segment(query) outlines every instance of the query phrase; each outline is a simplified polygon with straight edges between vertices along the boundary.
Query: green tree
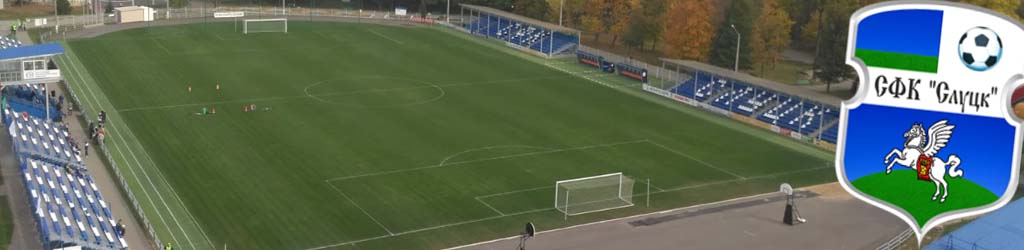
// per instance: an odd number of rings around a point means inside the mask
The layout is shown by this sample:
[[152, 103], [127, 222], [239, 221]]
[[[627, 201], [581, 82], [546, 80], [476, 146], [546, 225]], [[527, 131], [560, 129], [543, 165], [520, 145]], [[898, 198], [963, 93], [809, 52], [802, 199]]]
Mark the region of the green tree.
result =
[[817, 51], [813, 67], [814, 73], [814, 77], [827, 84], [826, 91], [830, 91], [831, 84], [852, 78], [854, 75], [852, 68], [845, 64], [849, 19], [851, 15], [859, 6], [857, 0], [830, 0], [823, 6], [821, 27], [818, 33]]
[[818, 32], [820, 31], [821, 17], [821, 11], [813, 11], [810, 17], [800, 30], [801, 33], [797, 41], [802, 44], [816, 44], [818, 37]]
[[183, 8], [188, 6], [190, 2], [190, 0], [168, 0], [170, 1], [169, 3], [170, 7], [175, 8]]
[[114, 8], [111, 1], [110, 3], [109, 0], [105, 5], [104, 9], [106, 14], [110, 14], [113, 13], [114, 9]]
[[513, 12], [520, 15], [540, 20], [547, 20], [550, 10], [549, 3], [545, 0], [514, 0], [513, 5], [514, 7]]
[[633, 8], [629, 18], [629, 22], [626, 33], [624, 34], [623, 41], [626, 45], [635, 48], [639, 48], [642, 52], [646, 44], [650, 43], [653, 51], [654, 46], [660, 38], [664, 28], [663, 24], [666, 5], [666, 0], [633, 0]]
[[56, 5], [57, 13], [60, 15], [65, 15], [70, 14], [71, 10], [71, 6], [69, 1], [67, 0], [57, 0], [56, 3], [57, 7]]
[[740, 39], [739, 68], [746, 69], [750, 69], [752, 64], [750, 54], [749, 35], [751, 33], [755, 10], [755, 6], [752, 0], [733, 0], [726, 12], [726, 17], [718, 27], [711, 49], [709, 59], [709, 63], [722, 67], [733, 68], [735, 60], [737, 36], [736, 31], [738, 31], [744, 39]]
[[761, 13], [754, 24], [751, 34], [751, 52], [754, 65], [763, 75], [767, 69], [773, 69], [781, 57], [781, 52], [787, 48], [789, 44], [790, 34], [794, 22], [789, 18], [789, 14], [779, 6], [777, 0], [764, 0], [761, 9]]
[[684, 0], [682, 1], [674, 1], [670, 6], [663, 20], [663, 30], [662, 42], [664, 46], [664, 52], [667, 57], [691, 60], [704, 61], [707, 59], [711, 44], [715, 33], [711, 18], [713, 11], [713, 5], [710, 4], [710, 0]]

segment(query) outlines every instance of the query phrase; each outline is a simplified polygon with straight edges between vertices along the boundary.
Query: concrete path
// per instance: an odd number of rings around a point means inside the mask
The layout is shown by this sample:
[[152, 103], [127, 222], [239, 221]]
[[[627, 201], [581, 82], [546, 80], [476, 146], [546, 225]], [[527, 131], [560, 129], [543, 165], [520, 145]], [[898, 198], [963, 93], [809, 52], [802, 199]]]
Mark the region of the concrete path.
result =
[[[629, 218], [541, 233], [528, 241], [528, 249], [585, 249], [589, 250], [612, 249], [629, 249], [633, 250], [652, 249], [873, 249], [907, 229], [906, 224], [892, 215], [853, 198], [833, 182], [800, 192], [805, 197], [797, 200], [799, 210], [808, 223], [791, 226], [781, 223], [785, 201], [781, 194], [771, 194], [745, 198], [714, 205], [693, 207], [666, 213]], [[501, 240], [463, 247], [457, 249], [514, 249], [520, 243], [517, 238]]]
[[[17, 167], [17, 160], [11, 151], [9, 135], [5, 132], [0, 141], [0, 165], [3, 169], [5, 189], [12, 208], [12, 214], [15, 218], [14, 233], [10, 249], [41, 249], [41, 244], [31, 211], [27, 203], [25, 186], [20, 182], [21, 176]], [[96, 147], [89, 147], [88, 157], [84, 157], [86, 167], [103, 195], [115, 219], [120, 219], [126, 225], [126, 233], [125, 238], [130, 249], [156, 249], [150, 245], [152, 241], [146, 237], [147, 232], [135, 218], [130, 208], [130, 204], [123, 192], [118, 186], [116, 177], [102, 159]], [[82, 119], [77, 115], [72, 119], [64, 119], [69, 126], [69, 135], [77, 141], [84, 142], [87, 137]], [[16, 37], [26, 45], [31, 44], [31, 40], [26, 32], [18, 32]], [[64, 95], [64, 90], [56, 83], [49, 83], [46, 87], [57, 91], [57, 95]]]

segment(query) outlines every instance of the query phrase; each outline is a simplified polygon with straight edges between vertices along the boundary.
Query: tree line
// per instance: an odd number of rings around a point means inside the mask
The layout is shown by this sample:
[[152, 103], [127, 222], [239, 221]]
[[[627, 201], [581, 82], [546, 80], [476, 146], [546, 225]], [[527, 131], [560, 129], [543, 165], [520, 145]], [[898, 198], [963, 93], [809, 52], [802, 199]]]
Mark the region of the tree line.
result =
[[[610, 36], [610, 46], [624, 46], [646, 51], [655, 51], [665, 57], [700, 61], [726, 68], [733, 68], [736, 61], [736, 48], [740, 49], [738, 68], [758, 73], [773, 70], [782, 57], [782, 52], [789, 48], [812, 52], [814, 56], [813, 77], [820, 82], [830, 84], [854, 77], [854, 72], [845, 63], [845, 57], [849, 20], [852, 13], [862, 7], [883, 0], [522, 0], [461, 1], [494, 7], [537, 19], [544, 20], [584, 31], [595, 41], [602, 36]], [[1023, 0], [959, 0], [963, 2], [991, 9], [1019, 20], [1024, 16]]]

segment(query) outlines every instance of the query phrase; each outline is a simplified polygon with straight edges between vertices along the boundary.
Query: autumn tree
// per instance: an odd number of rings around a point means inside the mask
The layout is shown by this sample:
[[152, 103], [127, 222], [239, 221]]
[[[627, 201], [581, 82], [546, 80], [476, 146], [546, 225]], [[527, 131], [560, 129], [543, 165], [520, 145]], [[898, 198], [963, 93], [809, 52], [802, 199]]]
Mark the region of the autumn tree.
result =
[[714, 34], [715, 27], [711, 22], [711, 17], [714, 10], [709, 0], [676, 0], [671, 3], [663, 19], [663, 31], [662, 42], [664, 46], [664, 52], [667, 57], [673, 58], [702, 61], [707, 60]]
[[986, 8], [1006, 15], [1019, 20], [1021, 19], [1021, 16], [1017, 15], [1017, 11], [1021, 5], [1021, 0], [960, 0], [960, 2], [971, 4]]
[[639, 1], [629, 0], [607, 0], [608, 5], [608, 9], [607, 13], [609, 14], [606, 19], [607, 31], [612, 37], [611, 46], [614, 48], [618, 40], [621, 37], [626, 33], [630, 20], [632, 9], [634, 5], [639, 5]]
[[759, 69], [762, 74], [768, 69], [773, 69], [781, 57], [781, 52], [788, 47], [791, 29], [793, 22], [786, 11], [779, 6], [777, 0], [764, 0], [762, 3], [761, 12], [753, 26], [750, 39], [750, 44], [753, 63], [755, 68]]
[[[718, 27], [717, 32], [714, 38], [709, 56], [709, 63], [722, 67], [733, 68], [736, 54], [737, 56], [737, 35], [741, 36], [739, 47], [739, 56], [738, 67], [745, 69], [751, 68], [752, 61], [750, 56], [749, 35], [751, 32], [753, 20], [755, 16], [755, 9], [754, 0], [733, 0], [726, 12], [726, 17]], [[735, 30], [731, 27], [735, 26]]]
[[585, 31], [594, 33], [594, 40], [597, 41], [601, 33], [607, 31], [607, 26], [605, 26], [606, 16], [607, 15], [606, 10], [608, 0], [587, 0], [583, 8], [582, 15], [580, 18], [580, 28]]

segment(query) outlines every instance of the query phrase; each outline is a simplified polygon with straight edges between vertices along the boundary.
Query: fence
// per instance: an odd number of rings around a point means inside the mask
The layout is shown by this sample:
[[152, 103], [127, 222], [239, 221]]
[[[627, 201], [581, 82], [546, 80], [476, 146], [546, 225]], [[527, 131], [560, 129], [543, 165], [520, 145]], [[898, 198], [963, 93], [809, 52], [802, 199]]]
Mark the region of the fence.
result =
[[[197, 22], [213, 21], [213, 12], [244, 12], [246, 17], [256, 18], [286, 15], [289, 18], [294, 19], [326, 17], [358, 19], [367, 19], [379, 21], [418, 22], [406, 16], [394, 16], [388, 12], [330, 9], [286, 8], [276, 7], [249, 7], [190, 8], [174, 9], [157, 9], [154, 17], [155, 21], [164, 20], [176, 20], [192, 19]], [[39, 34], [40, 41], [65, 40], [69, 32], [92, 28], [115, 23], [114, 17], [98, 15], [67, 15], [69, 16], [47, 17], [45, 25], [32, 26], [30, 21], [31, 28], [53, 28]], [[97, 148], [101, 153], [118, 180], [118, 184], [132, 205], [133, 213], [144, 227], [156, 246], [161, 246], [162, 243], [120, 170], [110, 154], [110, 150], [104, 142], [100, 141]], [[90, 115], [90, 110], [84, 106], [81, 100], [69, 83], [65, 80], [62, 85], [70, 98], [71, 104], [79, 113], [79, 117], [85, 124], [98, 122]]]
[[[156, 247], [162, 244], [151, 223], [149, 222], [137, 200], [128, 185], [128, 184], [110, 154], [105, 142], [100, 141], [96, 143], [99, 145], [98, 149], [104, 156], [103, 160], [107, 162], [117, 178], [121, 189], [130, 201], [134, 212], [133, 214], [143, 225], [150, 237], [155, 243]], [[77, 109], [81, 120], [86, 122], [82, 124], [97, 122], [89, 118], [88, 111], [81, 102], [78, 96], [70, 86], [67, 81], [62, 81], [62, 85], [67, 93], [71, 98], [71, 105]], [[86, 132], [91, 134], [91, 131]], [[86, 131], [88, 128], [84, 128]]]
[[[159, 7], [154, 7], [154, 22], [168, 20], [185, 20], [190, 19], [196, 22], [210, 22], [215, 21], [213, 15], [217, 12], [243, 12], [246, 18], [286, 17], [292, 20], [313, 20], [319, 18], [340, 18], [358, 20], [362, 19], [380, 21], [419, 22], [411, 18], [416, 15], [396, 16], [391, 12], [342, 9], [295, 7], [283, 8], [279, 6], [272, 7], [268, 6], [221, 6], [213, 8], [174, 8], [170, 9]], [[39, 34], [41, 41], [66, 40], [69, 32], [105, 25], [116, 24], [117, 20], [114, 16], [102, 14], [91, 14], [87, 15], [70, 15], [40, 18], [46, 20], [46, 24], [34, 25], [34, 19], [29, 21], [28, 28], [44, 28], [48, 29]], [[444, 18], [436, 15], [427, 18]], [[148, 21], [146, 25], [153, 23]]]

